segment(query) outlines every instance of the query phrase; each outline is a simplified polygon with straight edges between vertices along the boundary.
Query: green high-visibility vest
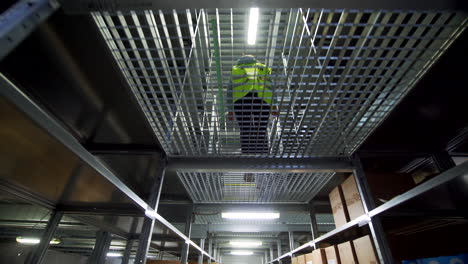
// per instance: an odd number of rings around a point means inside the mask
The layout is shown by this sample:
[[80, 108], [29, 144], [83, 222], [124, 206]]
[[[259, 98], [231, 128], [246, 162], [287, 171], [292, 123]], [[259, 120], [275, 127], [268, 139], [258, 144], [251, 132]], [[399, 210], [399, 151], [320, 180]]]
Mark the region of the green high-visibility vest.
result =
[[244, 97], [251, 92], [256, 92], [257, 96], [262, 99], [267, 103], [271, 105], [274, 102], [271, 82], [269, 77], [272, 71], [272, 70], [265, 65], [261, 63], [253, 63], [249, 64], [236, 65], [232, 68], [233, 98], [233, 103], [240, 99]]

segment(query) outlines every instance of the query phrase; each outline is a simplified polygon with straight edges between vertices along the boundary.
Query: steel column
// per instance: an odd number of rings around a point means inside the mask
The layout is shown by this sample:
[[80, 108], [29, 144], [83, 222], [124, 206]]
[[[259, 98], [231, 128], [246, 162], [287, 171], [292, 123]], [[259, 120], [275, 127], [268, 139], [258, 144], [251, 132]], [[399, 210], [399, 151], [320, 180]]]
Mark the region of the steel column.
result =
[[51, 216], [38, 245], [35, 248], [32, 254], [25, 263], [34, 264], [38, 264], [42, 263], [49, 246], [49, 244], [54, 235], [61, 220], [63, 215], [63, 211], [54, 211]]
[[90, 257], [88, 261], [89, 264], [104, 264], [106, 259], [107, 254], [109, 250], [112, 239], [111, 234], [108, 232], [102, 231], [98, 231], [96, 235], [96, 242], [94, 248]]
[[[309, 211], [311, 223], [311, 230], [312, 240], [315, 240], [317, 237], [318, 239], [318, 226], [316, 216], [315, 204], [312, 200], [309, 204]], [[314, 249], [318, 248], [317, 247], [317, 246], [314, 242]]]
[[[386, 239], [385, 232], [382, 226], [379, 216], [369, 217], [369, 226], [377, 253], [381, 264], [388, 264], [395, 263], [390, 248]], [[355, 156], [353, 162], [355, 169], [353, 174], [355, 178], [356, 182], [361, 198], [366, 215], [375, 208], [375, 203], [369, 186], [359, 157]]]
[[[204, 250], [205, 240], [206, 239], [202, 238], [200, 240], [200, 247], [203, 251]], [[202, 252], [199, 253], [198, 264], [203, 264], [203, 256]]]
[[288, 232], [289, 240], [290, 251], [293, 251], [295, 247], [294, 242], [294, 235], [292, 231], [290, 231]]
[[131, 253], [134, 243], [135, 240], [133, 239], [128, 239], [126, 245], [124, 253], [122, 260], [122, 264], [129, 264]]
[[[277, 242], [277, 254], [278, 258], [281, 257], [282, 253], [282, 246], [280, 238]], [[277, 263], [282, 264], [282, 261], [281, 260]]]
[[272, 261], [274, 260], [274, 255], [273, 248], [271, 247], [269, 249], [271, 262]]
[[266, 253], [264, 255], [265, 263], [268, 263], [268, 259], [269, 261], [268, 256], [268, 252], [267, 251], [263, 252]]
[[[151, 241], [155, 220], [145, 216], [142, 229], [139, 239], [138, 249], [136, 254], [134, 264], [142, 264], [146, 262], [147, 255]], [[155, 181], [151, 189], [151, 195], [149, 203], [150, 206], [154, 207], [154, 210], [157, 212], [160, 197], [164, 180], [165, 172], [165, 167], [158, 176], [155, 177]]]
[[[189, 239], [191, 235], [192, 224], [193, 220], [193, 205], [189, 205], [187, 209], [187, 218], [186, 220], [184, 233]], [[188, 257], [190, 245], [188, 243], [184, 243], [182, 247], [181, 256], [181, 264], [186, 264], [188, 260]]]
[[[208, 246], [208, 253], [211, 257], [213, 252], [213, 246], [212, 248], [213, 241], [211, 236], [209, 233]], [[209, 264], [213, 263], [211, 262], [211, 258], [209, 258], [208, 263]]]

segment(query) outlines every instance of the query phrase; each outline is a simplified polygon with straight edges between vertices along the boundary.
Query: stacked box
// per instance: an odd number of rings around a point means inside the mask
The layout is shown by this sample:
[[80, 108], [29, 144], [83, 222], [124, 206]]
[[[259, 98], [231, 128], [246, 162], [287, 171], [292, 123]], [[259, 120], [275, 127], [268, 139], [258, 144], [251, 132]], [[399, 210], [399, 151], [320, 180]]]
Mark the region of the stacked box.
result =
[[301, 256], [297, 256], [297, 264], [306, 264], [305, 255], [299, 255]]
[[297, 257], [293, 257], [291, 260], [291, 264], [298, 264], [298, 261]]
[[354, 249], [353, 243], [349, 241], [344, 243], [338, 244], [337, 249], [338, 247], [339, 256], [341, 264], [356, 264], [358, 263]]
[[305, 255], [306, 264], [327, 264], [326, 259], [325, 250], [323, 249], [317, 249], [310, 253]]
[[341, 264], [339, 256], [339, 254], [337, 246], [331, 246], [326, 248], [325, 247], [325, 252], [327, 263], [328, 264]]
[[346, 206], [349, 216], [349, 220], [353, 220], [365, 214], [364, 208], [362, 202], [360, 194], [358, 190], [357, 185], [355, 179], [353, 175], [352, 175], [346, 179], [341, 185]]
[[379, 263], [379, 262], [376, 255], [372, 241], [369, 235], [353, 240], [353, 243], [358, 262], [360, 264], [374, 264]]
[[330, 204], [331, 204], [334, 220], [336, 227], [339, 227], [345, 224], [349, 221], [349, 218], [347, 210], [344, 202], [344, 198], [343, 193], [340, 186], [336, 186], [329, 194]]

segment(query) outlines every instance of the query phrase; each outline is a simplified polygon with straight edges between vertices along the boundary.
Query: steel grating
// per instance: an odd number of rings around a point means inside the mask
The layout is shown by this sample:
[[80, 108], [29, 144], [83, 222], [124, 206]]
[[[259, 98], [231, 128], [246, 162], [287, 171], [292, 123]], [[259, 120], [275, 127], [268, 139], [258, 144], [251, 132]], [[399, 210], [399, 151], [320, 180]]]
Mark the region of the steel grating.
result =
[[[381, 11], [298, 9], [261, 9], [256, 45], [250, 46], [246, 44], [248, 9], [153, 10], [123, 13], [93, 12], [92, 15], [134, 94], [165, 151], [169, 156], [231, 156], [308, 157], [352, 154], [456, 38], [467, 26], [467, 14], [444, 11]], [[242, 154], [240, 150], [240, 135], [237, 122], [225, 117], [232, 105], [226, 93], [231, 81], [231, 68], [242, 54], [252, 54], [273, 69], [272, 79], [280, 115], [270, 118], [268, 133], [269, 139], [269, 150], [267, 154]], [[219, 51], [220, 67], [215, 63]]]
[[309, 202], [328, 181], [333, 177], [334, 173], [327, 172], [321, 173], [219, 173], [181, 172], [177, 172], [178, 176], [191, 198], [196, 203], [296, 203], [300, 202], [304, 203]]

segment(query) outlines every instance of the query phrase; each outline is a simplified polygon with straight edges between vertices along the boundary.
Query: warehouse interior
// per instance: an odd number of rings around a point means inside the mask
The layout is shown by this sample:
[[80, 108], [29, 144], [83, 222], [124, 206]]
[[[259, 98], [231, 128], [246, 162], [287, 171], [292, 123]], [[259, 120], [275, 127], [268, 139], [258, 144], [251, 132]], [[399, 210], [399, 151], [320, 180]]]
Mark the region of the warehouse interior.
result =
[[[406, 1], [315, 1], [241, 1], [67, 0], [3, 0], [0, 4], [0, 251], [0, 263], [146, 263], [150, 264], [207, 263], [239, 264], [294, 263], [318, 263], [423, 263], [405, 261], [446, 256], [466, 256], [468, 227], [468, 117], [467, 113], [468, 3], [456, 0]], [[232, 69], [239, 57], [251, 55], [270, 68], [277, 112], [270, 111], [267, 131], [268, 151], [243, 152], [239, 122], [228, 115], [234, 107], [228, 91], [232, 83]], [[253, 44], [250, 40], [253, 13], [257, 12]], [[352, 253], [348, 258], [340, 247], [348, 245]]]

